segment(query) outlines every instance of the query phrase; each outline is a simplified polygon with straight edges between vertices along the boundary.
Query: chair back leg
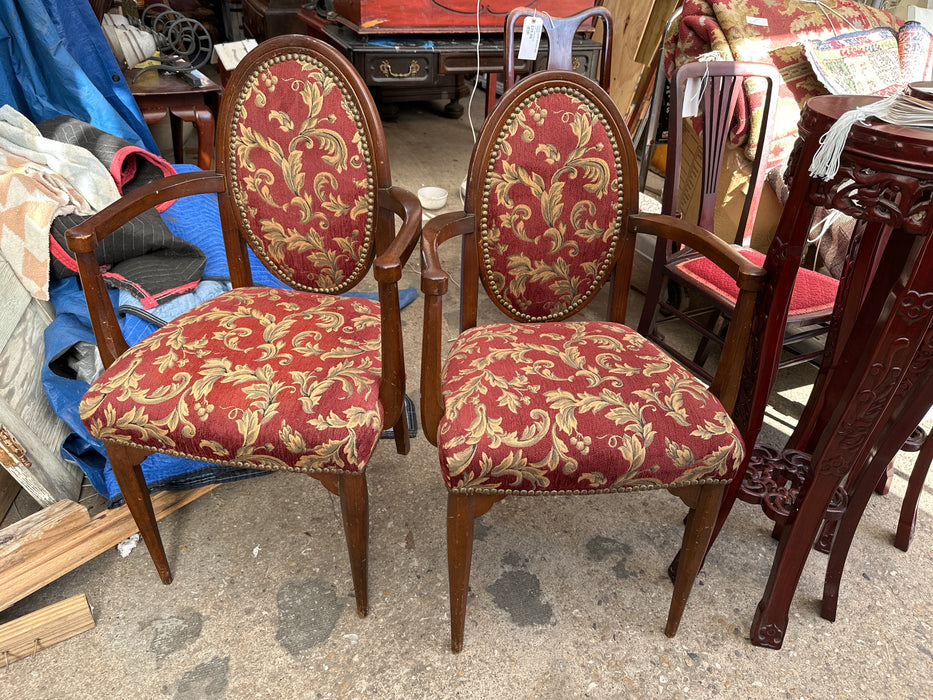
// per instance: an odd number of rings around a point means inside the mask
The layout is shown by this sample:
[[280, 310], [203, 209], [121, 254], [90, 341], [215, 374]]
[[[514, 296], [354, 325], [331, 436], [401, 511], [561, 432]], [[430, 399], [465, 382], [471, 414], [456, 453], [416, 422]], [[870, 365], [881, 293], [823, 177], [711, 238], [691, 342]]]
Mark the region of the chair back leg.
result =
[[403, 455], [409, 454], [410, 450], [410, 440], [409, 427], [407, 417], [407, 412], [405, 402], [403, 402], [398, 419], [393, 427], [393, 432], [397, 453]]
[[928, 435], [923, 444], [914, 464], [902, 504], [898, 525], [895, 537], [895, 546], [903, 551], [907, 552], [915, 529], [919, 499], [933, 459], [933, 439]]

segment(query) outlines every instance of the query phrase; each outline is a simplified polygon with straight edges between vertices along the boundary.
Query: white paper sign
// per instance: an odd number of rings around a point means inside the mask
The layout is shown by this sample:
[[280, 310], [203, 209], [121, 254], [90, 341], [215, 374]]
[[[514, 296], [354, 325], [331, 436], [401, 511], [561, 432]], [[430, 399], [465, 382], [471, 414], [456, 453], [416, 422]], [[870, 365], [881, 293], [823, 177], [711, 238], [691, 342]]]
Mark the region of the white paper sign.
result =
[[703, 91], [703, 79], [698, 77], [693, 77], [686, 80], [684, 90], [684, 101], [682, 115], [685, 118], [698, 116], [700, 111], [700, 103]]
[[226, 71], [232, 71], [242, 59], [249, 51], [257, 46], [257, 41], [254, 39], [246, 39], [239, 41], [214, 45], [214, 50], [211, 63], [220, 61]]
[[526, 18], [524, 22], [518, 56], [519, 60], [532, 60], [537, 57], [540, 40], [543, 27], [543, 18], [536, 16]]

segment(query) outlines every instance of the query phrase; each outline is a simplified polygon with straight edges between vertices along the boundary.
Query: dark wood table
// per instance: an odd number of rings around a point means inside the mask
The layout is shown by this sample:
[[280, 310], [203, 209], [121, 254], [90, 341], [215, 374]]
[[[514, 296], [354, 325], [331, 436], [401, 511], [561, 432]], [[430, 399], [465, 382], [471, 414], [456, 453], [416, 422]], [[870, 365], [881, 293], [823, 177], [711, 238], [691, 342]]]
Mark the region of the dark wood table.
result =
[[[788, 300], [794, 274], [781, 276], [777, 268], [785, 263], [796, 269], [814, 209], [820, 206], [847, 214], [858, 222], [850, 244], [823, 361], [809, 402], [786, 449], [761, 457], [757, 475], [748, 474], [741, 488], [759, 499], [767, 513], [783, 524], [769, 580], [754, 617], [750, 637], [754, 645], [780, 649], [786, 632], [790, 605], [805, 564], [831, 507], [843, 521], [833, 543], [824, 596], [823, 616], [833, 620], [839, 579], [851, 538], [868, 498], [894, 453], [913, 431], [931, 404], [930, 388], [933, 375], [933, 131], [894, 126], [874, 120], [851, 128], [838, 172], [829, 182], [810, 177], [808, 169], [820, 138], [843, 113], [877, 98], [846, 96], [822, 96], [810, 99], [802, 113], [797, 144], [790, 158], [791, 192], [769, 258], [774, 276], [760, 308], [773, 312], [759, 314], [756, 342], [750, 353], [749, 373], [772, 366], [774, 339], [784, 323], [780, 312]], [[759, 409], [771, 385], [758, 383], [755, 396], [746, 395], [753, 437], [760, 426]], [[794, 497], [783, 502], [792, 486]]]
[[214, 133], [217, 109], [222, 87], [203, 75], [198, 85], [193, 85], [178, 74], [154, 70], [128, 69], [124, 74], [133, 96], [142, 113], [147, 125], [152, 125], [168, 115], [171, 121], [171, 130], [175, 163], [184, 163], [184, 154], [182, 132], [183, 122], [187, 121], [195, 126], [198, 138], [198, 153], [197, 166], [206, 170], [211, 168], [214, 152]]
[[[385, 117], [391, 117], [397, 110], [396, 103], [421, 100], [448, 99], [444, 112], [447, 117], [459, 118], [465, 110], [458, 100], [470, 93], [465, 78], [476, 73], [485, 74], [492, 85], [504, 69], [502, 33], [481, 33], [477, 58], [476, 34], [442, 32], [421, 34], [371, 35], [352, 27], [347, 20], [333, 14], [324, 16], [309, 5], [299, 10], [298, 17], [306, 24], [309, 34], [332, 44], [348, 57], [373, 93]], [[581, 33], [574, 43], [573, 56], [575, 70], [591, 78], [596, 78], [601, 44]], [[547, 41], [542, 37], [538, 58], [533, 67], [530, 62], [520, 61], [516, 64], [516, 74], [543, 68], [546, 63]], [[486, 112], [496, 100], [496, 90], [486, 88]]]

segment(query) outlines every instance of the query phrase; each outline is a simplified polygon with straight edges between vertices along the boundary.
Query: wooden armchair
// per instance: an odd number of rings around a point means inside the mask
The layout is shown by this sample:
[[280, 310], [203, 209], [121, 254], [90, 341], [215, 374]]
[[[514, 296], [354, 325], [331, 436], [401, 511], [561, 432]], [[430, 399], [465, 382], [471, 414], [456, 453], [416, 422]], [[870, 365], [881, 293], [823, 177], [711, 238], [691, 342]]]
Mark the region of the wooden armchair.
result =
[[[76, 256], [105, 372], [94, 382], [80, 404], [80, 415], [92, 434], [104, 442], [114, 474], [164, 583], [172, 580], [144, 477], [144, 459], [155, 451], [221, 465], [305, 473], [339, 496], [359, 615], [367, 614], [368, 509], [366, 469], [384, 426], [393, 426], [397, 451], [409, 452], [404, 400], [405, 380], [397, 286], [402, 266], [420, 237], [421, 209], [414, 195], [391, 185], [383, 131], [372, 99], [359, 75], [342, 55], [321, 41], [298, 35], [273, 38], [250, 53], [231, 76], [220, 107], [217, 171], [177, 175], [139, 189], [72, 230], [66, 236]], [[149, 207], [178, 197], [207, 192], [218, 194], [226, 252], [234, 289], [188, 311], [130, 348], [123, 339], [95, 257], [95, 247], [114, 229]], [[263, 263], [288, 288], [253, 287], [247, 245]], [[379, 302], [343, 295], [366, 278], [371, 267], [378, 285]], [[395, 217], [403, 222], [396, 236]]]
[[[422, 419], [426, 437], [438, 446], [441, 470], [448, 492], [448, 547], [452, 649], [462, 649], [475, 519], [507, 495], [582, 494], [668, 489], [685, 500], [690, 509], [666, 632], [674, 635], [706, 548], [724, 490], [742, 460], [744, 444], [729, 415], [738, 390], [755, 298], [764, 272], [708, 232], [670, 217], [634, 214], [637, 197], [637, 169], [631, 140], [616, 106], [599, 84], [569, 71], [541, 71], [521, 81], [503, 96], [484, 124], [472, 156], [465, 212], [440, 215], [425, 226], [422, 246], [425, 313], [421, 385]], [[709, 390], [648, 340], [624, 325], [636, 231], [692, 246], [722, 267], [742, 289], [717, 376]], [[440, 264], [439, 245], [456, 238], [462, 243], [460, 334], [443, 362], [443, 301], [449, 277]], [[610, 299], [607, 320], [570, 320], [593, 301], [605, 286]], [[502, 323], [481, 323], [477, 308], [480, 284], [505, 319]]]
[[[738, 251], [756, 265], [763, 265], [765, 255], [751, 248], [751, 236], [763, 187], [781, 76], [773, 66], [765, 64], [711, 61], [685, 64], [676, 71], [671, 81], [671, 107], [668, 152], [663, 199], [660, 210], [664, 214], [676, 215], [679, 200], [686, 86], [690, 78], [704, 80], [702, 119], [702, 160], [699, 209], [696, 223], [704, 229], [714, 230], [720, 174], [730, 126], [739, 101], [743, 98], [743, 80], [761, 80], [767, 85], [765, 104], [757, 134], [758, 146], [742, 211], [732, 242]], [[690, 248], [676, 249], [670, 242], [657, 241], [651, 274], [638, 329], [698, 375], [710, 379], [713, 373], [705, 367], [711, 344], [720, 345], [722, 326], [730, 320], [737, 292], [731, 280]], [[788, 323], [794, 330], [786, 335], [783, 347], [797, 350], [779, 364], [786, 367], [817, 359], [823, 350], [801, 351], [799, 343], [825, 334], [839, 284], [834, 278], [801, 267], [790, 304]], [[699, 343], [693, 353], [684, 352], [665, 339], [660, 327], [671, 322], [680, 322], [699, 334]], [[690, 303], [678, 297], [668, 300], [668, 291], [675, 287], [689, 297]]]

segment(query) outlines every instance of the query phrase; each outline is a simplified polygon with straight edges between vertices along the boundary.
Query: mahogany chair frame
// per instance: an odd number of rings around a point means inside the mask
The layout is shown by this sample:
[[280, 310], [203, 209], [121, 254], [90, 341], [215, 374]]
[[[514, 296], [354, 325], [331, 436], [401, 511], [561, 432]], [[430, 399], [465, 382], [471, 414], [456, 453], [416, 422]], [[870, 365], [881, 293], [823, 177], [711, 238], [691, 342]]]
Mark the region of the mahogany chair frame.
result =
[[[722, 163], [729, 131], [739, 100], [743, 99], [743, 84], [746, 79], [766, 80], [767, 87], [755, 158], [752, 163], [748, 191], [732, 242], [735, 247], [749, 248], [765, 178], [781, 77], [773, 65], [724, 61], [686, 63], [676, 70], [673, 78], [666, 174], [661, 210], [663, 214], [678, 215], [684, 121], [683, 116], [687, 81], [693, 79], [706, 81], [703, 96], [702, 161], [697, 225], [713, 232]], [[697, 375], [711, 380], [713, 374], [704, 367], [711, 343], [721, 344], [721, 328], [732, 314], [732, 301], [681, 271], [677, 266], [698, 257], [691, 248], [675, 249], [672, 243], [660, 240], [656, 243], [649, 283], [638, 327], [639, 332], [659, 344]], [[659, 324], [680, 320], [700, 335], [700, 343], [692, 357], [666, 342], [658, 329]], [[785, 347], [825, 333], [823, 323], [829, 321], [831, 310], [795, 315], [789, 321], [808, 328], [785, 337]], [[666, 300], [666, 291], [672, 281], [708, 303], [684, 310]], [[780, 364], [785, 367], [813, 360], [821, 355], [821, 351], [796, 354]]]
[[[374, 249], [359, 278], [366, 276], [371, 266], [378, 284], [382, 330], [382, 381], [379, 398], [384, 410], [384, 425], [394, 427], [395, 446], [401, 455], [410, 452], [410, 441], [404, 404], [405, 374], [397, 285], [404, 265], [420, 238], [421, 208], [416, 196], [391, 184], [385, 140], [375, 104], [361, 77], [343, 55], [327, 44], [307, 36], [292, 35], [273, 38], [248, 54], [231, 76], [220, 106], [216, 172], [194, 172], [176, 175], [141, 187], [66, 233], [68, 244], [75, 256], [103, 366], [108, 367], [129, 347], [122, 333], [94, 252], [99, 242], [135, 216], [160, 203], [195, 194], [217, 193], [225, 248], [233, 287], [247, 287], [253, 284], [247, 251], [249, 246], [232, 194], [231, 126], [234, 122], [238, 96], [248, 76], [268, 58], [295, 51], [309, 52], [345, 80], [346, 89], [354, 95], [361, 109], [361, 132], [370, 145], [376, 210]], [[367, 556], [368, 546], [368, 499], [365, 473], [307, 473], [339, 497], [359, 615], [364, 617], [368, 610]], [[164, 584], [171, 583], [172, 577], [140, 464], [152, 452], [106, 441], [107, 454], [119, 486]], [[395, 217], [403, 219], [399, 232], [395, 233]]]
[[[521, 81], [501, 99], [484, 124], [473, 153], [467, 187], [465, 211], [446, 213], [425, 224], [422, 239], [422, 288], [425, 298], [421, 375], [421, 411], [424, 434], [433, 445], [438, 444], [438, 428], [445, 411], [442, 382], [443, 350], [443, 300], [448, 290], [449, 276], [440, 263], [439, 245], [456, 238], [461, 241], [460, 332], [477, 326], [480, 282], [477, 213], [482, 211], [484, 193], [480, 188], [489, 153], [516, 104], [539, 90], [568, 86], [585, 94], [602, 109], [624, 155], [622, 180], [632, 185], [624, 188], [624, 223], [619, 234], [623, 241], [605, 284], [610, 284], [608, 321], [624, 324], [637, 233], [664, 238], [693, 248], [711, 259], [732, 277], [740, 289], [739, 300], [725, 343], [722, 359], [710, 388], [730, 414], [739, 393], [742, 370], [754, 314], [756, 296], [764, 280], [764, 271], [737, 253], [732, 247], [702, 228], [664, 215], [637, 215], [637, 166], [631, 140], [620, 113], [608, 95], [589, 79], [568, 71], [541, 71]], [[448, 493], [447, 537], [451, 616], [451, 647], [454, 652], [462, 650], [475, 518], [482, 515], [507, 494]], [[704, 557], [726, 486], [718, 483], [670, 490], [689, 506], [676, 584], [665, 630], [669, 637], [675, 634], [696, 575]], [[520, 321], [492, 297], [488, 296], [499, 309], [514, 321]]]
[[599, 65], [599, 84], [608, 91], [611, 81], [611, 66], [613, 27], [611, 14], [605, 7], [595, 6], [566, 17], [553, 17], [547, 14], [539, 13], [534, 8], [520, 7], [512, 9], [506, 18], [504, 34], [504, 86], [506, 91], [516, 83], [515, 61], [516, 53], [514, 42], [516, 29], [519, 20], [535, 16], [541, 16], [543, 20], [543, 27], [548, 39], [548, 70], [573, 70], [573, 39], [585, 23], [601, 19], [603, 24], [602, 43]]

